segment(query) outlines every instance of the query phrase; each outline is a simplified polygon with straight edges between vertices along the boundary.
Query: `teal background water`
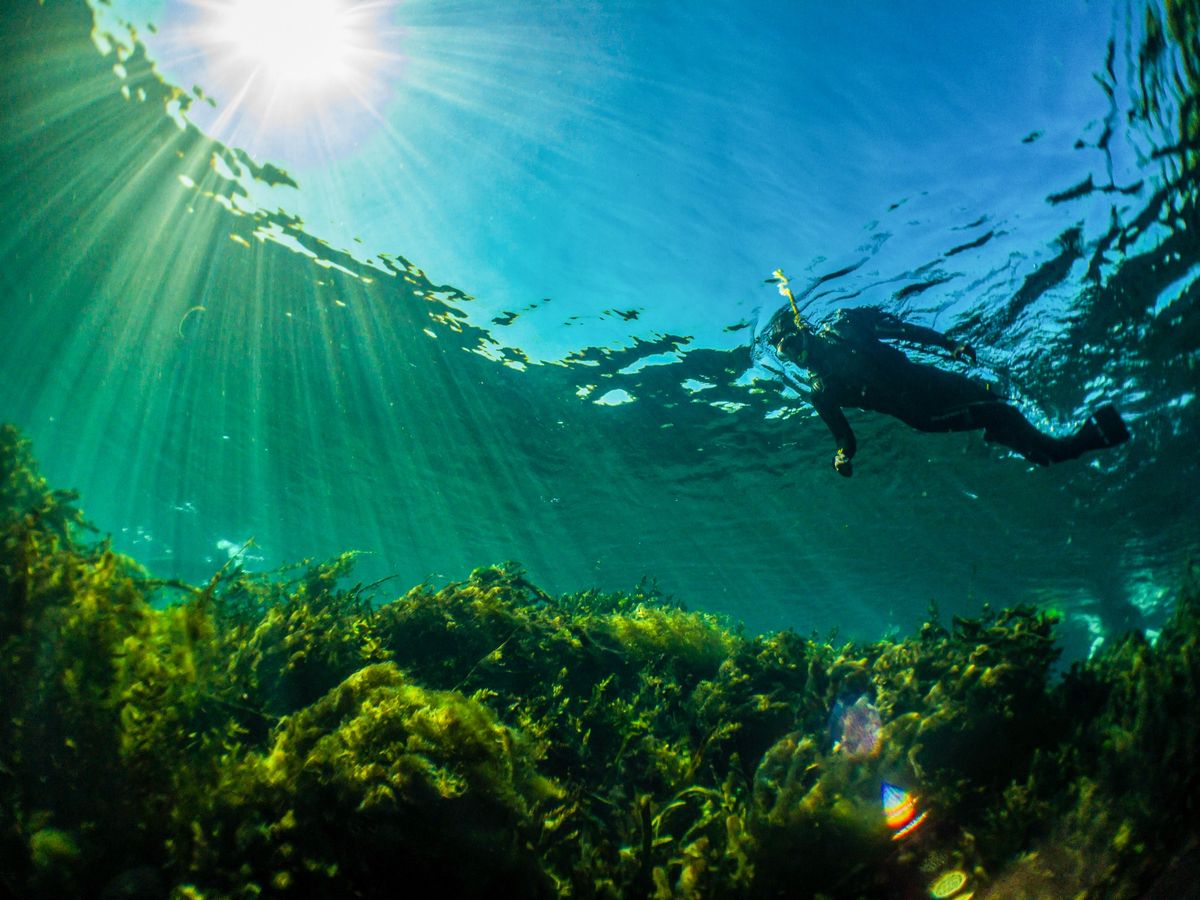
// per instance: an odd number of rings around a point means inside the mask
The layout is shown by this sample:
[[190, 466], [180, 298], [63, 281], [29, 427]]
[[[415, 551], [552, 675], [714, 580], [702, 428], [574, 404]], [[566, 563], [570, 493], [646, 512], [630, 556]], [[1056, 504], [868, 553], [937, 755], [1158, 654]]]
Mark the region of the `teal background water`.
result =
[[[255, 567], [362, 548], [361, 577], [442, 583], [485, 563], [517, 558], [548, 591], [625, 587], [648, 576], [693, 607], [731, 614], [755, 630], [789, 626], [869, 636], [914, 623], [933, 599], [947, 612], [1034, 599], [1071, 610], [1067, 641], [1080, 653], [1103, 631], [1162, 622], [1165, 595], [1200, 542], [1195, 400], [1200, 332], [1195, 179], [1177, 142], [1186, 75], [1175, 47], [1146, 62], [1144, 10], [1117, 4], [930, 6], [902, 15], [882, 3], [852, 19], [800, 4], [510, 6], [500, 13], [469, 3], [398, 6], [391, 21], [401, 60], [381, 105], [387, 127], [359, 122], [326, 149], [221, 127], [199, 101], [182, 118], [168, 84], [203, 84], [203, 65], [170, 39], [175, 6], [102, 7], [104, 40], [92, 41], [90, 9], [68, 2], [5, 4], [2, 34], [0, 416], [28, 431], [51, 481], [80, 489], [89, 518], [158, 574], [202, 581], [249, 537]], [[1102, 398], [1119, 402], [1135, 440], [1114, 453], [1039, 471], [969, 435], [925, 436], [871, 413], [853, 415], [861, 450], [850, 482], [829, 471], [830, 439], [820, 423], [751, 364], [752, 325], [779, 300], [761, 280], [782, 264], [813, 315], [873, 301], [972, 341], [983, 371], [1003, 381], [1045, 427], [1063, 431]], [[284, 167], [299, 186], [267, 186], [231, 148]], [[133, 43], [120, 19], [139, 22], [157, 73]]]

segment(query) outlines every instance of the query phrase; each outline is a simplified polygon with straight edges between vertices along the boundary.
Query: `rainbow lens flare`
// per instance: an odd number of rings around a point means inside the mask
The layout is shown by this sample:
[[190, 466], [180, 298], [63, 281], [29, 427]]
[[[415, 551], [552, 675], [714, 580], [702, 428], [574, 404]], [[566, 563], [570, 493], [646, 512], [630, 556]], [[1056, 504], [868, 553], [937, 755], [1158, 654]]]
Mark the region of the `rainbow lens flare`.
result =
[[884, 815], [888, 826], [895, 832], [892, 836], [892, 840], [902, 840], [918, 828], [926, 818], [926, 813], [917, 814], [916, 803], [916, 796], [893, 784], [884, 781], [881, 791], [881, 797]]

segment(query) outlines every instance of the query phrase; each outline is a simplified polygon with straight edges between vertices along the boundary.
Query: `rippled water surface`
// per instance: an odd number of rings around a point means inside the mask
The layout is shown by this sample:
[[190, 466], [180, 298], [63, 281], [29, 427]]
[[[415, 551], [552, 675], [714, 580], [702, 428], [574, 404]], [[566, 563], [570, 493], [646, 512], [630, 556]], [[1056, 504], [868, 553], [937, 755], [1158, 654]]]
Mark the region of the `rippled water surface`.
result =
[[[1200, 347], [1195, 34], [1154, 4], [1007, 4], [982, 16], [939, 3], [901, 19], [879, 6], [853, 21], [784, 4], [702, 4], [700, 10], [627, 4], [485, 10], [471, 3], [378, 7], [372, 27], [385, 63], [355, 94], [326, 99], [305, 125], [271, 123], [239, 96], [196, 30], [202, 8], [170, 3], [89, 7], [71, 2], [4, 4], [0, 268], [0, 416], [30, 433], [50, 481], [79, 488], [90, 519], [159, 574], [200, 581], [252, 537], [247, 563], [264, 567], [359, 547], [362, 577], [443, 583], [487, 563], [515, 558], [549, 591], [625, 587], [649, 577], [693, 607], [727, 613], [758, 629], [792, 626], [869, 636], [914, 623], [932, 599], [946, 612], [1032, 599], [1072, 611], [1066, 639], [1081, 653], [1106, 629], [1159, 625], [1184, 560], [1200, 546], [1196, 396]], [[783, 302], [764, 279], [784, 266], [807, 315], [820, 319], [842, 306], [877, 304], [976, 346], [979, 373], [1000, 382], [1044, 428], [1065, 433], [1102, 399], [1119, 404], [1134, 435], [1122, 449], [1041, 470], [973, 435], [923, 435], [875, 413], [850, 412], [861, 445], [853, 480], [832, 473], [830, 437], [806, 404], [751, 361], [754, 329]]]

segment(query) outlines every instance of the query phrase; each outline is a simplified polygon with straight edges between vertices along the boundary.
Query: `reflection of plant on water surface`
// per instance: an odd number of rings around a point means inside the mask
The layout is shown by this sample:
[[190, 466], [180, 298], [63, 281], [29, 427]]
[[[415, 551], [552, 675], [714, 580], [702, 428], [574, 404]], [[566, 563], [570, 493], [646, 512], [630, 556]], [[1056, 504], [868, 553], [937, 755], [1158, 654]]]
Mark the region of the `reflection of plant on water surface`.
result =
[[[437, 592], [423, 586], [376, 607], [364, 586], [343, 587], [353, 556], [261, 576], [228, 566], [202, 587], [162, 582], [87, 534], [71, 493], [50, 491], [15, 428], [0, 436], [0, 688], [6, 700], [0, 735], [1, 867], [5, 889], [26, 896], [390, 895], [402, 884], [435, 877], [452, 896], [517, 890], [530, 896], [887, 896], [934, 889], [1008, 896], [1085, 891], [1090, 896], [1137, 896], [1190, 850], [1199, 761], [1200, 595], [1194, 575], [1181, 594], [1174, 620], [1153, 646], [1137, 633], [1056, 679], [1053, 617], [1027, 606], [926, 626], [909, 639], [838, 645], [785, 632], [750, 637], [709, 615], [687, 611], [645, 585], [629, 593], [548, 597], [511, 565], [483, 568]], [[850, 752], [831, 741], [830, 713], [854, 697], [855, 730], [878, 725], [877, 739]], [[883, 782], [895, 789], [921, 825], [897, 840], [879, 803]]]

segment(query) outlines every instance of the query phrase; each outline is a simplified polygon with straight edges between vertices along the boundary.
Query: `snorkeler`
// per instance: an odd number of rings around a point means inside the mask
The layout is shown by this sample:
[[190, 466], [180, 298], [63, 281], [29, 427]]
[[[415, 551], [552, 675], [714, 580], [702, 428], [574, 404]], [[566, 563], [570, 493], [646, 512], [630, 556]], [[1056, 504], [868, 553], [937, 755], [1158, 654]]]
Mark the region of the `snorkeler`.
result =
[[1099, 407], [1075, 433], [1062, 439], [1042, 433], [1018, 409], [993, 391], [992, 386], [958, 373], [911, 361], [903, 352], [883, 341], [894, 340], [946, 350], [954, 360], [977, 360], [974, 349], [932, 329], [907, 323], [894, 315], [873, 307], [842, 309], [818, 331], [800, 316], [785, 277], [778, 270], [774, 279], [793, 306], [790, 317], [784, 310], [777, 318], [779, 332], [770, 339], [781, 356], [808, 370], [808, 398], [832, 433], [837, 447], [832, 465], [841, 476], [850, 477], [857, 440], [842, 410], [846, 406], [888, 414], [923, 432], [956, 432], [983, 429], [985, 440], [1007, 446], [1031, 462], [1044, 466], [1124, 443], [1131, 437], [1118, 411], [1110, 403]]

